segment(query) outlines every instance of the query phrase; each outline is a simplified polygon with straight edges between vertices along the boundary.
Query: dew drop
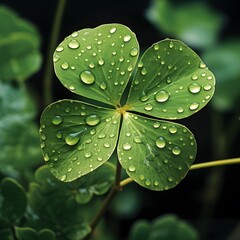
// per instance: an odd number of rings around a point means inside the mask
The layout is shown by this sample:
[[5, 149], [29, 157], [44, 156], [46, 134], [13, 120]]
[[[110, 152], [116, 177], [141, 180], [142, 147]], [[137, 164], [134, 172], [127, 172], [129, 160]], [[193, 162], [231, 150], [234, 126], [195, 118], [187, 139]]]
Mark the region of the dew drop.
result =
[[72, 33], [71, 36], [72, 37], [77, 37], [78, 36], [78, 32], [76, 31]]
[[103, 159], [102, 157], [98, 157], [97, 160], [101, 162]]
[[174, 46], [173, 42], [170, 42], [169, 44], [169, 48], [173, 48]]
[[151, 180], [150, 179], [146, 179], [145, 181], [145, 185], [148, 186], [152, 185], [151, 184]]
[[60, 178], [61, 181], [65, 181], [67, 179], [67, 175], [65, 174], [61, 176], [63, 177]]
[[198, 78], [197, 74], [193, 74], [191, 78], [193, 80], [197, 80]]
[[87, 152], [85, 155], [86, 158], [90, 158], [92, 155], [92, 153], [91, 152]]
[[148, 100], [149, 98], [147, 94], [143, 91], [141, 95], [140, 96], [140, 101], [144, 102]]
[[142, 140], [140, 136], [134, 136], [134, 142], [137, 143], [142, 143]]
[[128, 34], [123, 37], [124, 42], [129, 42], [131, 40], [131, 36]]
[[147, 73], [147, 72], [146, 68], [143, 68], [141, 71], [141, 73], [144, 77]]
[[109, 148], [111, 146], [110, 143], [104, 143], [104, 147], [107, 148]]
[[195, 102], [192, 102], [190, 106], [189, 107], [190, 110], [196, 110], [199, 106], [199, 104]]
[[80, 138], [80, 136], [79, 136], [81, 132], [76, 132], [78, 133], [73, 133], [69, 134], [65, 137], [65, 141], [68, 145], [72, 146], [77, 144], [79, 142]]
[[185, 110], [181, 107], [180, 106], [177, 110], [178, 113], [183, 113], [184, 111]]
[[208, 91], [212, 89], [212, 86], [209, 84], [205, 84], [207, 85], [204, 85], [203, 89], [206, 91]]
[[58, 116], [56, 116], [52, 119], [52, 123], [55, 125], [58, 125], [63, 122], [63, 118], [62, 117], [57, 115]]
[[169, 99], [169, 95], [170, 96], [168, 92], [164, 90], [160, 90], [162, 91], [158, 91], [155, 96], [155, 100], [158, 102], [162, 102], [160, 103], [165, 102]]
[[62, 52], [64, 49], [64, 47], [60, 45], [56, 48], [56, 52]]
[[170, 126], [169, 128], [169, 132], [173, 134], [177, 132], [177, 127], [175, 126]]
[[159, 44], [154, 44], [153, 48], [154, 46], [154, 50], [157, 50], [155, 51], [159, 50]]
[[166, 140], [162, 137], [159, 137], [156, 141], [156, 145], [157, 147], [162, 149], [163, 148], [164, 148], [166, 144]]
[[146, 111], [151, 111], [153, 108], [152, 104], [146, 104], [144, 108]]
[[102, 139], [106, 137], [106, 134], [105, 133], [101, 133], [98, 135], [98, 139]]
[[44, 156], [44, 161], [48, 162], [50, 159], [48, 154], [46, 153]]
[[60, 58], [59, 56], [54, 56], [53, 58], [53, 62], [57, 62]]
[[64, 69], [65, 70], [69, 68], [69, 66], [67, 62], [63, 62], [61, 66], [63, 70]]
[[199, 67], [203, 69], [204, 68], [206, 68], [206, 64], [202, 62], [201, 62], [199, 66]]
[[92, 61], [90, 64], [89, 62], [89, 67], [93, 69], [95, 66], [95, 65]]
[[153, 183], [154, 186], [158, 186], [159, 184], [159, 183], [156, 179]]
[[82, 72], [81, 71], [80, 78], [84, 83], [89, 85], [94, 83], [95, 81], [95, 77], [91, 71], [86, 70]]
[[87, 116], [85, 120], [86, 124], [90, 126], [97, 126], [95, 125], [99, 124], [100, 120], [101, 120], [99, 116], [97, 114], [94, 114]]
[[74, 39], [73, 39], [68, 43], [68, 47], [72, 49], [76, 49], [79, 48], [80, 45], [78, 41]]
[[76, 88], [72, 85], [70, 85], [69, 88], [69, 90], [74, 91], [75, 89]]
[[60, 132], [59, 131], [56, 135], [57, 138], [60, 139], [62, 138], [62, 133]]
[[169, 176], [168, 179], [169, 182], [172, 182], [173, 180], [173, 178]]
[[191, 93], [196, 94], [194, 93], [199, 93], [201, 91], [201, 87], [198, 83], [194, 82], [190, 84], [188, 88]]
[[99, 86], [100, 88], [100, 89], [104, 90], [108, 87], [107, 86], [105, 82], [101, 82]]
[[171, 77], [167, 77], [166, 83], [167, 82], [169, 84], [173, 83], [172, 82], [172, 81]]
[[155, 122], [153, 125], [154, 128], [159, 128], [160, 127], [160, 123], [159, 122]]
[[128, 168], [129, 171], [131, 172], [135, 172], [136, 170], [135, 166], [134, 165], [130, 165]]
[[104, 59], [100, 58], [102, 59], [99, 59], [98, 63], [100, 66], [104, 65], [105, 62]]
[[132, 48], [130, 52], [130, 54], [133, 58], [134, 57], [138, 55], [138, 49], [136, 48]]
[[126, 150], [130, 150], [132, 148], [131, 144], [127, 143], [123, 144], [123, 149]]
[[172, 153], [175, 155], [179, 155], [181, 153], [181, 149], [177, 146], [176, 146], [172, 149]]
[[114, 28], [111, 28], [109, 32], [112, 34], [116, 32], [117, 28], [116, 30], [116, 27], [112, 27]]

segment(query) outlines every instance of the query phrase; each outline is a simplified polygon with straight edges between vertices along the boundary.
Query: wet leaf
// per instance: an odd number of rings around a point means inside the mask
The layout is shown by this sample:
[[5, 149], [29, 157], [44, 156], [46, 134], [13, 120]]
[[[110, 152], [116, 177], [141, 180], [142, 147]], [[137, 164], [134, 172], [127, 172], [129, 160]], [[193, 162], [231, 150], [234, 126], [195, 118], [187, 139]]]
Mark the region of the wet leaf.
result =
[[215, 86], [215, 79], [213, 74], [206, 66], [195, 52], [189, 48], [183, 43], [177, 40], [166, 39], [155, 44], [145, 51], [138, 64], [138, 68], [134, 77], [128, 99], [127, 104], [130, 110], [165, 119], [179, 119], [187, 117], [197, 112], [205, 106], [210, 100], [214, 92]]
[[5, 178], [1, 183], [1, 192], [3, 199], [1, 208], [1, 212], [3, 217], [8, 219], [10, 223], [11, 222], [15, 222], [18, 219], [22, 217], [26, 210], [27, 204], [27, 200], [25, 192], [23, 188], [18, 182], [13, 179], [9, 178]]
[[109, 159], [116, 147], [120, 122], [120, 114], [116, 110], [99, 107], [78, 101], [68, 100], [63, 100], [54, 103], [47, 107], [43, 113], [41, 119], [41, 126], [40, 130], [41, 140], [41, 145], [45, 162], [48, 164], [53, 175], [62, 181], [72, 181], [86, 174], [91, 172], [100, 166]]
[[92, 29], [84, 29], [74, 32], [63, 41], [57, 47], [53, 58], [55, 71], [57, 76], [65, 87], [76, 94], [112, 105], [116, 106], [120, 103], [120, 99], [132, 73], [139, 53], [139, 47], [135, 35], [130, 29], [123, 25], [119, 24], [106, 24]]
[[146, 118], [135, 114], [127, 113], [124, 116], [118, 147], [118, 155], [120, 163], [126, 170], [129, 176], [142, 186], [152, 190], [158, 190], [156, 191], [166, 190], [175, 186], [184, 178], [195, 158], [196, 152], [196, 143], [193, 134], [185, 127], [179, 124]]

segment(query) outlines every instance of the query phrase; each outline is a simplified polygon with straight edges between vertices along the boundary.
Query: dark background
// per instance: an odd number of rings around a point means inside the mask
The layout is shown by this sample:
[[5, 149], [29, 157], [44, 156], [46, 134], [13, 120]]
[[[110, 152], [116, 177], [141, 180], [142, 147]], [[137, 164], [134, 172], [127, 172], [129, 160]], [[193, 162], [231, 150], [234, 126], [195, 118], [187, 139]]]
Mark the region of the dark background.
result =
[[[130, 226], [136, 219], [143, 218], [151, 220], [165, 213], [175, 213], [181, 218], [191, 222], [204, 237], [201, 239], [218, 240], [233, 240], [229, 237], [240, 222], [240, 195], [239, 191], [240, 173], [240, 165], [234, 165], [232, 166], [220, 167], [213, 169], [206, 169], [190, 171], [184, 180], [176, 187], [168, 191], [158, 192], [152, 192], [142, 188], [133, 183], [126, 187], [126, 191], [136, 192], [138, 198], [135, 205], [135, 210], [128, 215], [114, 213], [114, 210], [108, 213], [107, 217], [112, 220], [110, 228], [114, 228], [123, 239], [127, 236]], [[59, 39], [59, 43], [66, 36], [77, 30], [84, 28], [95, 27], [101, 24], [118, 22], [126, 25], [136, 34], [142, 50], [147, 48], [154, 43], [169, 36], [162, 34], [145, 18], [145, 10], [149, 7], [150, 1], [146, 0], [123, 0], [119, 1], [101, 0], [69, 0], [66, 4]], [[42, 38], [42, 45], [41, 49], [44, 58], [46, 57], [51, 31], [52, 22], [58, 1], [34, 0], [29, 1], [23, 0], [8, 0], [0, 2], [15, 10], [21, 17], [27, 19], [37, 26]], [[198, 151], [196, 162], [202, 162], [215, 160], [213, 146], [211, 133], [212, 121], [211, 115], [213, 110], [209, 105], [198, 113], [187, 119], [180, 122], [187, 126], [194, 134], [197, 140], [198, 146]], [[226, 35], [239, 38], [240, 34], [239, 22], [240, 24], [240, 15], [237, 1], [229, 0], [227, 1], [215, 0], [205, 1], [212, 8], [223, 13], [227, 16], [227, 27], [223, 28], [221, 35], [223, 39]], [[39, 103], [39, 114], [45, 106], [41, 100], [43, 93], [42, 81], [45, 59], [43, 59], [43, 64], [42, 69], [31, 77], [30, 84], [36, 91]], [[64, 98], [68, 93], [54, 75], [54, 96], [55, 100]], [[239, 136], [227, 158], [233, 158], [240, 156], [240, 140]], [[206, 188], [209, 182], [214, 181], [214, 178], [220, 179], [221, 185], [218, 190], [214, 186]], [[224, 116], [226, 123], [232, 117], [231, 112], [227, 112]], [[212, 195], [217, 194], [217, 198], [213, 201]], [[189, 1], [171, 1], [178, 3], [180, 2], [185, 3]], [[116, 222], [121, 225], [117, 226], [113, 223]], [[124, 200], [122, 204], [128, 204]]]

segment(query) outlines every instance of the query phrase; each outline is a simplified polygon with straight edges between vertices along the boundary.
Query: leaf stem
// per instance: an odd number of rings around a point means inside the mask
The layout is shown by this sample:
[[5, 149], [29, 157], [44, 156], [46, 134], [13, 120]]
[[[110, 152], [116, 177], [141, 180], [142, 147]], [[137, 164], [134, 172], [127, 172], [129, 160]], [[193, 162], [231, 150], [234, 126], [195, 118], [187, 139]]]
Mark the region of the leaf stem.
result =
[[66, 0], [60, 0], [58, 3], [53, 23], [51, 31], [50, 44], [49, 44], [47, 53], [46, 62], [45, 66], [43, 79], [44, 85], [44, 103], [45, 105], [49, 104], [52, 100], [52, 79], [53, 75], [52, 58], [53, 52], [56, 46], [59, 34], [60, 27], [63, 14], [66, 2]]
[[[240, 158], [232, 158], [234, 159], [229, 159], [219, 160], [207, 162], [197, 164], [193, 164], [190, 168], [190, 170], [192, 170], [204, 168], [214, 167], [228, 165], [236, 164], [240, 164]], [[133, 179], [129, 177], [121, 181], [120, 184], [121, 188], [122, 188], [128, 184], [134, 181]]]
[[91, 231], [85, 238], [85, 240], [89, 240], [93, 234], [94, 231], [96, 227], [102, 218], [102, 216], [103, 216], [110, 205], [116, 193], [122, 190], [120, 183], [121, 175], [121, 168], [122, 168], [119, 162], [118, 160], [117, 162], [115, 180], [115, 182], [113, 186], [109, 192], [102, 205], [99, 211], [96, 215], [91, 224], [90, 223]]

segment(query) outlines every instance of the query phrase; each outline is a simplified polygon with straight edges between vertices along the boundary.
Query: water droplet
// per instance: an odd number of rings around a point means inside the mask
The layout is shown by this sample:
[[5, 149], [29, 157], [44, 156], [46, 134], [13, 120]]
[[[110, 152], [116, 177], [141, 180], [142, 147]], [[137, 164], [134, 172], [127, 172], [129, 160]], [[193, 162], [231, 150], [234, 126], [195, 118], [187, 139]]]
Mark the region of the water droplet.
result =
[[100, 89], [104, 90], [108, 87], [107, 86], [105, 82], [101, 82], [99, 86], [100, 88]]
[[148, 186], [152, 185], [151, 184], [151, 180], [150, 179], [146, 179], [145, 181], [145, 185]]
[[169, 48], [173, 48], [174, 46], [173, 42], [170, 42], [169, 44]]
[[60, 178], [61, 181], [65, 181], [67, 179], [67, 175], [65, 174], [61, 176], [63, 177]]
[[65, 70], [69, 68], [69, 66], [67, 62], [63, 62], [61, 66], [63, 70], [64, 69]]
[[62, 138], [62, 133], [60, 132], [59, 131], [56, 135], [56, 136], [58, 139]]
[[191, 78], [193, 80], [197, 80], [198, 78], [197, 74], [193, 74]]
[[56, 116], [52, 119], [52, 123], [55, 125], [58, 125], [63, 122], [63, 118], [60, 116]]
[[207, 78], [208, 80], [212, 80], [214, 78], [212, 76], [208, 76]]
[[72, 85], [70, 85], [69, 88], [69, 90], [74, 91], [75, 89], [76, 88]]
[[95, 65], [92, 61], [90, 64], [89, 62], [89, 67], [93, 69], [95, 66]]
[[98, 135], [98, 139], [102, 139], [106, 137], [106, 134], [105, 133], [101, 133]]
[[79, 48], [80, 45], [78, 41], [74, 39], [73, 39], [68, 43], [68, 47], [72, 49], [76, 49]]
[[183, 113], [184, 111], [185, 110], [181, 107], [180, 106], [177, 110], [178, 113]]
[[133, 58], [134, 57], [138, 55], [138, 49], [136, 48], [132, 48], [130, 52], [130, 54]]
[[128, 34], [123, 37], [124, 42], [129, 42], [131, 40], [131, 36]]
[[156, 146], [159, 148], [164, 148], [166, 144], [166, 140], [162, 137], [159, 137], [156, 141]]
[[188, 88], [190, 92], [196, 94], [194, 93], [199, 93], [201, 91], [201, 87], [198, 83], [194, 82], [190, 84]]
[[132, 148], [131, 144], [127, 143], [123, 144], [123, 149], [126, 150], [130, 150]]
[[209, 84], [205, 84], [207, 85], [204, 85], [203, 89], [206, 91], [208, 91], [212, 89], [212, 86]]
[[170, 96], [168, 92], [164, 90], [160, 90], [162, 91], [158, 91], [155, 96], [155, 100], [158, 102], [165, 102], [169, 99], [169, 95]]
[[146, 68], [143, 68], [141, 71], [141, 73], [143, 76], [147, 74], [147, 72]]
[[44, 156], [44, 161], [48, 162], [50, 159], [48, 154], [46, 153]]
[[86, 158], [90, 158], [92, 155], [92, 153], [91, 152], [87, 152], [85, 155]]
[[136, 170], [135, 166], [134, 165], [130, 165], [128, 168], [129, 171], [131, 172], [135, 172]]
[[64, 47], [60, 45], [56, 48], [56, 52], [62, 52], [64, 49]]
[[159, 122], [155, 122], [153, 125], [154, 128], [159, 128], [160, 127], [160, 123]]
[[149, 98], [147, 94], [143, 91], [141, 95], [140, 96], [140, 101], [144, 102], [148, 100]]
[[77, 37], [78, 36], [78, 32], [76, 31], [72, 33], [71, 36], [72, 37]]
[[167, 77], [166, 83], [167, 82], [169, 84], [173, 83], [172, 82], [172, 81], [171, 77]]
[[99, 116], [97, 114], [94, 114], [87, 116], [85, 120], [86, 124], [90, 126], [97, 126], [95, 125], [99, 124], [100, 120], [101, 120]]
[[134, 142], [137, 143], [142, 143], [142, 140], [140, 136], [134, 136]]
[[110, 143], [104, 143], [104, 147], [109, 148], [111, 146]]
[[80, 78], [85, 84], [93, 84], [95, 81], [95, 77], [91, 71], [86, 70], [82, 72], [81, 71]]
[[53, 58], [53, 62], [57, 62], [60, 58], [60, 57], [55, 55]]
[[177, 132], [177, 127], [175, 126], [170, 126], [169, 128], [169, 132], [173, 134]]
[[112, 27], [114, 28], [111, 28], [109, 32], [112, 34], [116, 32], [117, 28], [116, 30], [116, 27]]
[[204, 68], [206, 68], [206, 64], [202, 62], [201, 62], [199, 66], [199, 67], [203, 69]]
[[97, 160], [101, 162], [103, 159], [102, 157], [98, 157]]
[[98, 63], [100, 66], [104, 65], [105, 62], [103, 58], [102, 58], [98, 60]]
[[146, 104], [144, 108], [146, 111], [151, 111], [153, 108], [152, 104]]
[[168, 179], [169, 182], [172, 182], [173, 180], [173, 178], [169, 176]]
[[43, 149], [45, 147], [45, 143], [43, 142], [41, 142], [40, 147]]
[[181, 153], [181, 149], [177, 146], [176, 146], [172, 149], [172, 153], [175, 155], [179, 155]]
[[80, 138], [80, 136], [79, 136], [81, 132], [76, 132], [78, 133], [73, 133], [69, 134], [65, 137], [65, 141], [68, 145], [72, 146], [77, 144], [79, 142]]
[[159, 184], [159, 183], [156, 179], [153, 183], [154, 186], [158, 186]]
[[199, 106], [199, 104], [195, 102], [192, 102], [190, 106], [189, 107], [190, 110], [196, 110]]
[[157, 50], [155, 51], [159, 50], [159, 44], [154, 44], [154, 50]]

